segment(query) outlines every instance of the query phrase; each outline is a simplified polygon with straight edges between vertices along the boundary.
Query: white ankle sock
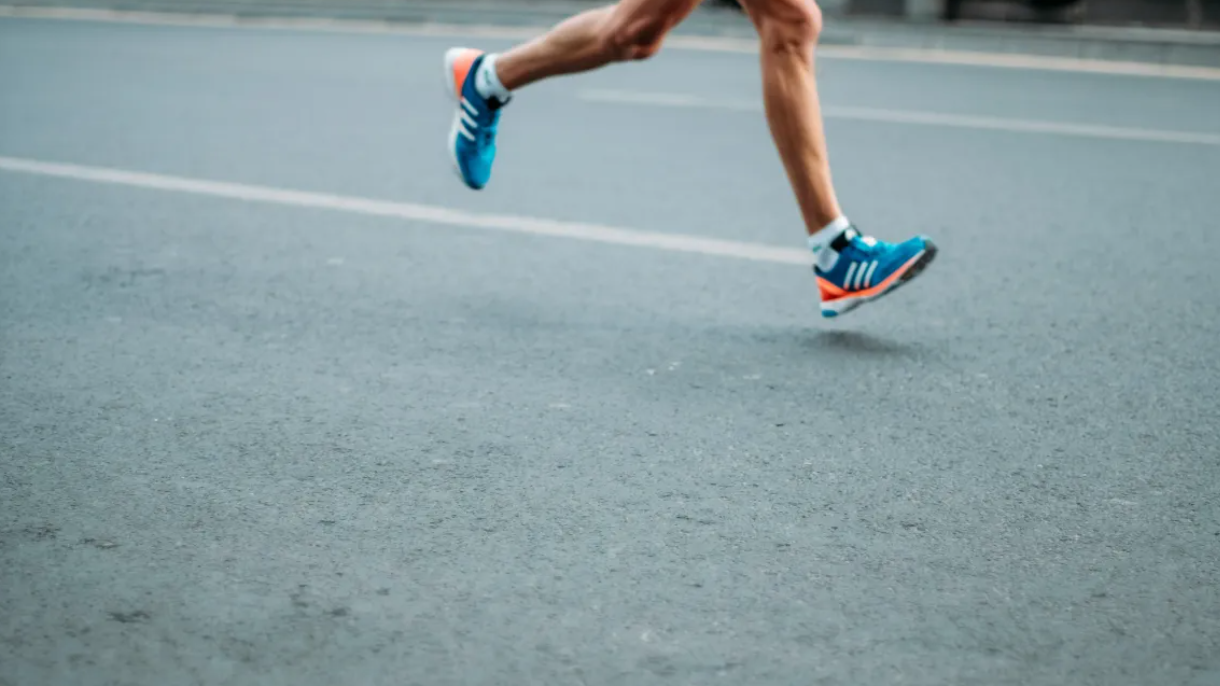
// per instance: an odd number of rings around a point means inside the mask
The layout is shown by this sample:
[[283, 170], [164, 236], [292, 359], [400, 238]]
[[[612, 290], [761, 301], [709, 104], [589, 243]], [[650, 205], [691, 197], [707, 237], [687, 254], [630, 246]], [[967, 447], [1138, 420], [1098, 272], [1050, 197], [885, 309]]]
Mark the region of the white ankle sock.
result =
[[495, 69], [495, 63], [497, 55], [493, 53], [485, 56], [475, 76], [475, 88], [483, 98], [490, 98], [494, 97], [502, 102], [506, 102], [511, 94], [500, 81]]
[[839, 255], [830, 245], [836, 237], [852, 225], [846, 217], [841, 215], [826, 226], [808, 237], [808, 244], [810, 248], [816, 255], [818, 267], [823, 271], [827, 271], [833, 268]]

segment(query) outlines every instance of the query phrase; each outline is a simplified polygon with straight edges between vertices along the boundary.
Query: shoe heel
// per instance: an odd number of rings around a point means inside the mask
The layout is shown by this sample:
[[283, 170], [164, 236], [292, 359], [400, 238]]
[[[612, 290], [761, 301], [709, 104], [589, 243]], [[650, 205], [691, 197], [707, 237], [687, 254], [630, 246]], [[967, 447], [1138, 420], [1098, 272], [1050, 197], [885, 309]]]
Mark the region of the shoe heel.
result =
[[[457, 74], [458, 69], [464, 69], [468, 72], [471, 65], [483, 52], [477, 49], [462, 47], [455, 47], [446, 51], [444, 58], [444, 71], [446, 91], [454, 102], [460, 102], [462, 87]], [[463, 80], [467, 75], [463, 73]]]
[[443, 79], [445, 91], [452, 100], [457, 101], [457, 95], [455, 77], [455, 66], [457, 61], [466, 48], [457, 47], [447, 50], [444, 56], [443, 67]]

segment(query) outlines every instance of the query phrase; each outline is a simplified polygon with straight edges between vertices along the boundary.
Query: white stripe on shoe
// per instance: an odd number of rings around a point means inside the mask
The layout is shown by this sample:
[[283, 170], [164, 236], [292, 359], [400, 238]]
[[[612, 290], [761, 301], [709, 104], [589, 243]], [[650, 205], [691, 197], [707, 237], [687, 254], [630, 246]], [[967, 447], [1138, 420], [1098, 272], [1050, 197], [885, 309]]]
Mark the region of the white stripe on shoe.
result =
[[472, 115], [478, 115], [478, 110], [463, 96], [461, 100], [462, 106]]
[[875, 260], [870, 263], [870, 265], [865, 276], [863, 286], [867, 288], [871, 287], [872, 283], [872, 278], [879, 263]]
[[849, 267], [843, 282], [845, 286], [850, 286], [851, 279], [857, 268], [859, 263], [853, 261]]

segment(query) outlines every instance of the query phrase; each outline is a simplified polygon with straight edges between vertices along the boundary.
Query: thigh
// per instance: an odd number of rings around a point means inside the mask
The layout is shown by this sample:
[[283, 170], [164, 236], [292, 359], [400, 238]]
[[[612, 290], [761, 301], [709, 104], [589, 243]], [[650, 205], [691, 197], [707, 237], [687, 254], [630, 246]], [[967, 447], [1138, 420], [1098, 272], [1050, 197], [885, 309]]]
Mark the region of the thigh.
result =
[[757, 25], [764, 18], [774, 20], [797, 22], [802, 21], [812, 13], [821, 14], [815, 0], [739, 0], [742, 7], [751, 20]]
[[667, 30], [683, 21], [704, 0], [619, 0], [615, 7], [614, 13], [622, 20], [628, 23], [638, 23], [661, 27]]

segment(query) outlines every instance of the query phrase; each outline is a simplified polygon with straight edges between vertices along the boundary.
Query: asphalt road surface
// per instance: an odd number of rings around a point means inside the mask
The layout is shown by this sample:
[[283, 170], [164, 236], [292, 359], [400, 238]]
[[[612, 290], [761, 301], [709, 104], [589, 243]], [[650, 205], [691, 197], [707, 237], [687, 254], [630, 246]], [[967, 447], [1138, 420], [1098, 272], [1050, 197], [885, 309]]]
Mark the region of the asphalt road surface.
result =
[[117, 685], [831, 684], [1210, 685], [1220, 683], [1220, 231], [1220, 89], [1216, 82], [830, 59], [819, 64], [836, 180], [845, 210], [866, 231], [892, 240], [927, 231], [943, 249], [932, 269], [898, 293], [831, 323], [821, 320], [798, 217], [760, 111], [756, 57], [675, 49], [651, 61], [538, 85], [520, 93], [503, 118], [500, 163], [486, 192], [467, 192], [452, 175], [443, 148], [452, 110], [440, 92], [439, 55], [455, 41], [498, 50], [505, 40], [3, 20], [0, 29], [0, 685]]

